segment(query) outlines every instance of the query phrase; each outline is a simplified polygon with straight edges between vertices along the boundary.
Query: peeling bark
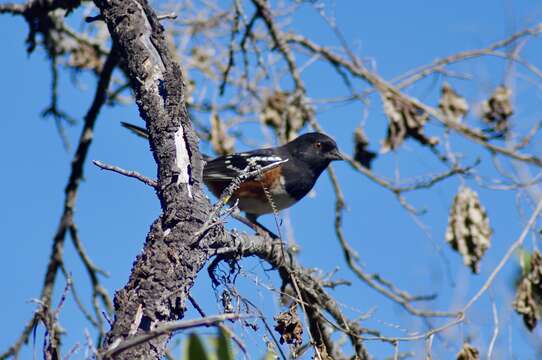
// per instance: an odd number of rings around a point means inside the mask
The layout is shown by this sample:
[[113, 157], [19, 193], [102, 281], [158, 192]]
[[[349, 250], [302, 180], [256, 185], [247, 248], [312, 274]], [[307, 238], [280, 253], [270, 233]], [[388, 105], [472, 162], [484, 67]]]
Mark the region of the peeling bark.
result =
[[[185, 109], [183, 77], [180, 68], [173, 60], [173, 55], [167, 47], [163, 29], [154, 12], [146, 1], [110, 1], [96, 0], [134, 90], [141, 117], [145, 120], [149, 135], [150, 147], [158, 168], [158, 182], [157, 193], [163, 212], [152, 225], [142, 252], [135, 261], [129, 281], [115, 296], [115, 320], [103, 344], [104, 350], [112, 348], [136, 329], [136, 334], [141, 334], [155, 327], [159, 322], [177, 320], [184, 316], [186, 296], [193, 284], [195, 276], [209, 258], [208, 249], [190, 243], [193, 235], [204, 224], [211, 208], [208, 200], [202, 191], [202, 162], [198, 147], [198, 140]], [[117, 359], [155, 359], [162, 358], [170, 335], [163, 335], [115, 355]], [[223, 227], [216, 226], [206, 234], [211, 239], [223, 235]]]

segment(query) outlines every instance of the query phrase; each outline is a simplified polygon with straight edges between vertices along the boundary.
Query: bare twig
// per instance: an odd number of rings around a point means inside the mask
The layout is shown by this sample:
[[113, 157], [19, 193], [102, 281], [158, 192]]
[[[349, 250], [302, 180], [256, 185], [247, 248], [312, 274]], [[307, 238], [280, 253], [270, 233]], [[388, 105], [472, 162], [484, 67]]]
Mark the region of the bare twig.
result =
[[[371, 72], [360, 63], [353, 63], [332, 52], [331, 50], [320, 46], [300, 35], [288, 34], [286, 40], [300, 45], [313, 52], [322, 55], [329, 63], [340, 65], [354, 77], [358, 77], [366, 81], [376, 88], [379, 92], [384, 93], [388, 92], [424, 111], [425, 112], [447, 127], [459, 133], [474, 142], [484, 147], [491, 152], [501, 154], [514, 159], [538, 166], [542, 166], [542, 160], [534, 155], [520, 153], [511, 148], [502, 147], [489, 142], [487, 137], [477, 129], [470, 128], [466, 125], [451, 119], [439, 110], [425, 104], [415, 98], [401, 93], [398, 87], [394, 87], [376, 74]], [[540, 25], [537, 30], [540, 31]]]
[[[221, 322], [220, 322], [216, 324], [215, 325], [221, 329], [230, 336], [232, 340], [236, 343], [240, 350], [247, 356], [247, 352], [246, 347], [239, 337], [227, 326]], [[191, 303], [197, 311], [201, 316], [202, 318], [206, 318], [207, 317], [205, 313], [199, 305], [191, 295], [189, 295], [188, 298]]]
[[151, 187], [156, 188], [158, 183], [154, 180], [142, 175], [135, 171], [129, 171], [113, 165], [106, 164], [102, 162], [97, 160], [92, 160], [93, 164], [104, 170], [107, 170], [115, 172], [128, 177], [134, 178], [138, 180]]
[[524, 228], [518, 239], [511, 245], [496, 267], [489, 276], [483, 285], [479, 290], [467, 303], [460, 312], [465, 313], [489, 288], [500, 271], [508, 261], [514, 253], [523, 243], [525, 239], [532, 227], [535, 223], [542, 209], [542, 200], [540, 200], [536, 208], [533, 212], [530, 218]]
[[372, 288], [376, 290], [385, 296], [401, 305], [406, 310], [414, 315], [425, 317], [454, 317], [458, 315], [453, 312], [428, 311], [418, 309], [410, 303], [421, 299], [430, 300], [435, 296], [413, 296], [404, 291], [397, 288], [390, 282], [383, 279], [377, 274], [366, 274], [357, 263], [357, 254], [348, 243], [342, 231], [342, 212], [345, 206], [345, 200], [333, 169], [329, 167], [328, 171], [336, 195], [335, 216], [335, 231], [343, 252], [346, 261], [350, 269], [363, 281]]
[[124, 351], [162, 335], [171, 333], [180, 330], [197, 327], [215, 325], [218, 323], [230, 320], [234, 320], [254, 317], [253, 315], [233, 314], [222, 314], [218, 315], [210, 316], [200, 319], [175, 321], [175, 322], [166, 323], [155, 328], [142, 335], [135, 336], [127, 339], [121, 342], [116, 345], [114, 344], [99, 356], [99, 358], [106, 359], [112, 359], [117, 355]]
[[178, 15], [175, 13], [173, 12], [165, 14], [157, 15], [158, 20], [164, 20], [168, 19], [169, 20], [173, 20], [177, 19]]
[[496, 42], [484, 48], [460, 52], [452, 55], [445, 58], [436, 60], [430, 64], [419, 67], [401, 76], [401, 78], [395, 80], [398, 81], [397, 88], [404, 88], [441, 69], [445, 66], [454, 63], [486, 55], [491, 55], [493, 51], [507, 46], [527, 36], [538, 36], [542, 30], [542, 24], [537, 24], [536, 26], [516, 32], [507, 38]]
[[100, 299], [104, 305], [109, 315], [113, 313], [113, 304], [107, 292], [100, 283], [98, 278], [98, 274], [107, 275], [104, 271], [97, 267], [92, 261], [86, 252], [78, 233], [77, 226], [73, 222], [69, 227], [69, 232], [74, 246], [87, 271], [92, 287], [92, 302], [95, 314], [95, 318], [98, 324], [97, 328], [100, 335], [100, 342], [105, 334], [103, 326], [103, 321], [99, 304], [98, 305], [98, 299]]
[[494, 323], [494, 327], [493, 332], [488, 349], [487, 356], [487, 360], [491, 360], [493, 351], [499, 332], [499, 322], [496, 302], [492, 300], [492, 311]]
[[[105, 63], [97, 84], [94, 99], [84, 119], [84, 125], [80, 137], [78, 146], [73, 158], [71, 171], [65, 191], [64, 209], [59, 222], [58, 227], [53, 239], [52, 250], [47, 268], [40, 298], [41, 302], [47, 306], [50, 306], [51, 301], [57, 274], [63, 262], [63, 252], [66, 232], [73, 223], [73, 217], [78, 187], [83, 177], [83, 168], [93, 137], [93, 129], [100, 110], [106, 99], [107, 90], [113, 71], [117, 64], [118, 58], [112, 49]], [[26, 326], [18, 340], [4, 353], [0, 355], [0, 359], [4, 359], [10, 356], [16, 356], [22, 346], [27, 340], [37, 321], [36, 314]]]

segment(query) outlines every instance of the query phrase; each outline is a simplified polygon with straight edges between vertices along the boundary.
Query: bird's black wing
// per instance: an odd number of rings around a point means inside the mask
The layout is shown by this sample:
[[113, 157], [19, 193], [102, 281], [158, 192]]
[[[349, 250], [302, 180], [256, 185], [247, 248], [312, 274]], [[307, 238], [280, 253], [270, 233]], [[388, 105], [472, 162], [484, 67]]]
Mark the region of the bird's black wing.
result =
[[203, 174], [204, 181], [217, 181], [232, 180], [244, 173], [258, 169], [286, 159], [276, 154], [276, 152], [272, 149], [259, 149], [253, 151], [222, 156], [210, 161], [206, 163]]

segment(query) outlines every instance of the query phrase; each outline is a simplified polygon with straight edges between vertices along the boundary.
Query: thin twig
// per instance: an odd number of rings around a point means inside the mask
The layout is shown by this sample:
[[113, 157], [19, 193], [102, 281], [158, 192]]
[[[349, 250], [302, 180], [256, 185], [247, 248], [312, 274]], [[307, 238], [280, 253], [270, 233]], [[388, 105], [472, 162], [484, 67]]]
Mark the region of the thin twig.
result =
[[222, 314], [218, 315], [210, 316], [201, 319], [174, 321], [175, 322], [166, 323], [155, 328], [142, 335], [129, 338], [110, 348], [98, 357], [104, 359], [114, 358], [117, 354], [162, 335], [169, 334], [176, 331], [195, 327], [215, 325], [218, 323], [230, 320], [234, 320], [254, 317], [253, 315], [239, 314]]
[[[247, 352], [246, 347], [239, 337], [227, 326], [221, 322], [215, 325], [224, 331], [224, 332], [228, 334], [237, 345], [242, 352], [247, 356]], [[191, 303], [200, 315], [202, 318], [206, 318], [206, 314], [203, 310], [191, 295], [189, 293], [188, 298]]]
[[[118, 57], [112, 49], [105, 63], [97, 84], [94, 99], [84, 119], [84, 125], [79, 139], [79, 143], [71, 164], [71, 170], [65, 190], [65, 195], [62, 214], [55, 234], [53, 239], [52, 250], [47, 268], [40, 298], [42, 303], [50, 307], [50, 305], [58, 271], [61, 267], [63, 260], [63, 255], [66, 232], [73, 221], [76, 197], [78, 188], [83, 176], [83, 171], [86, 158], [93, 139], [93, 129], [99, 113], [106, 100], [107, 92], [112, 74], [118, 62]], [[37, 318], [35, 313], [18, 339], [7, 351], [0, 355], [0, 359], [4, 359], [10, 356], [16, 356], [20, 350], [21, 346], [27, 341], [32, 330], [37, 323]]]
[[92, 160], [93, 164], [102, 169], [112, 171], [128, 177], [134, 178], [138, 180], [151, 187], [156, 188], [158, 183], [154, 180], [142, 175], [135, 171], [129, 171], [121, 168], [117, 166], [106, 164], [102, 162], [97, 160]]
[[490, 342], [488, 349], [487, 356], [487, 360], [491, 360], [494, 347], [495, 344], [499, 333], [499, 322], [497, 308], [495, 301], [492, 300], [492, 310], [494, 325], [493, 333]]
[[541, 199], [519, 237], [509, 248], [494, 270], [492, 272], [486, 281], [476, 294], [472, 297], [466, 305], [462, 308], [461, 312], [464, 313], [487, 291], [498, 274], [514, 253], [523, 243], [531, 228], [534, 225], [539, 214], [542, 209], [542, 199]]

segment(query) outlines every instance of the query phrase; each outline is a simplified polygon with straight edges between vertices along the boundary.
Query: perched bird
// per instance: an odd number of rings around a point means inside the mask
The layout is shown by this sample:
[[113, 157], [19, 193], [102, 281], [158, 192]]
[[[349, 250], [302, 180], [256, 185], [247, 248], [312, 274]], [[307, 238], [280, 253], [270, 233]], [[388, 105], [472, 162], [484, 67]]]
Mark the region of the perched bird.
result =
[[[305, 196], [313, 187], [319, 176], [327, 167], [331, 161], [344, 159], [335, 141], [325, 134], [312, 132], [300, 136], [282, 146], [226, 155], [207, 161], [203, 171], [203, 181], [209, 189], [215, 196], [220, 197], [225, 188], [235, 179], [247, 172], [267, 167], [271, 169], [261, 173], [257, 178], [244, 181], [232, 195], [229, 202], [234, 203], [238, 200], [238, 208], [245, 212], [249, 220], [259, 225], [256, 221], [258, 216], [290, 207]], [[147, 130], [131, 124], [122, 123], [123, 126], [141, 136], [145, 136]], [[270, 168], [271, 164], [279, 164]]]

